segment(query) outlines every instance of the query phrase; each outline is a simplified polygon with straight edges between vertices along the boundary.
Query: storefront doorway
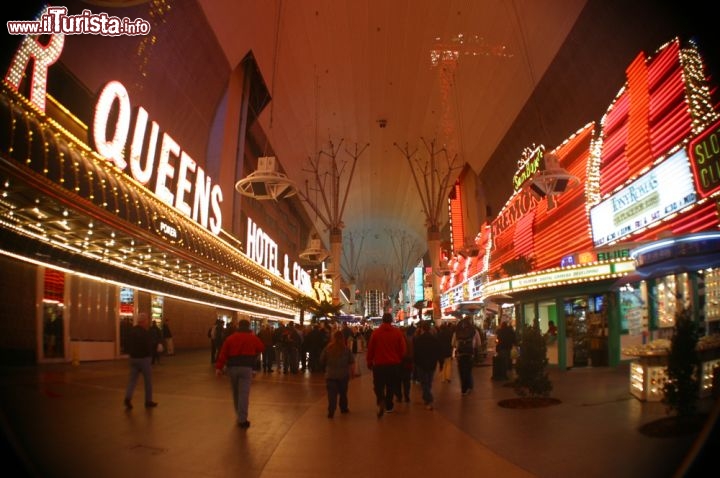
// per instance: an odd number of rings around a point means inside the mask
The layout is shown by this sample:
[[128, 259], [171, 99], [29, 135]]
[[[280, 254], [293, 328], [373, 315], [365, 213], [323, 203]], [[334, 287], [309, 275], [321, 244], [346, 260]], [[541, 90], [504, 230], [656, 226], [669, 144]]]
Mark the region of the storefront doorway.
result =
[[569, 298], [564, 300], [566, 327], [567, 338], [572, 340], [572, 363], [574, 367], [595, 366], [608, 366], [608, 324], [606, 310], [606, 296], [602, 294], [594, 295]]

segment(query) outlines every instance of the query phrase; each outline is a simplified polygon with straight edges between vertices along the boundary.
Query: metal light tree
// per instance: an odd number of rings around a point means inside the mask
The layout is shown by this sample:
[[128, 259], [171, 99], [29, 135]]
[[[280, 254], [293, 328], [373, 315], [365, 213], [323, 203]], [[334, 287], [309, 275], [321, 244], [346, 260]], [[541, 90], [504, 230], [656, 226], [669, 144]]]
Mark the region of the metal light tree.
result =
[[405, 231], [399, 230], [391, 230], [387, 234], [390, 236], [395, 254], [396, 261], [399, 267], [399, 272], [401, 285], [402, 299], [400, 306], [404, 309], [404, 301], [408, 299], [407, 281], [413, 269], [423, 252], [420, 245], [417, 240]]
[[[358, 234], [350, 232], [343, 242], [343, 246], [342, 250], [343, 260], [341, 266], [343, 273], [347, 279], [350, 295], [347, 299], [352, 303], [352, 308], [355, 313], [359, 313], [360, 309], [359, 304], [359, 299], [356, 293], [358, 289], [359, 271], [359, 261], [362, 250], [365, 237], [365, 231]], [[356, 245], [356, 239], [360, 242]]]
[[396, 144], [395, 145], [407, 160], [411, 170], [416, 187], [422, 201], [427, 233], [428, 250], [432, 267], [433, 315], [435, 319], [440, 319], [439, 298], [440, 243], [441, 212], [446, 210], [447, 199], [453, 185], [454, 172], [461, 168], [455, 164], [459, 161], [457, 153], [451, 158], [445, 147], [437, 148], [434, 140], [429, 142], [421, 138], [428, 154], [426, 158], [416, 158], [417, 149], [410, 151], [408, 144], [403, 148]]
[[[344, 140], [342, 138], [337, 146], [328, 141], [329, 151], [320, 150], [315, 157], [308, 158], [310, 168], [306, 171], [312, 175], [312, 189], [307, 179], [304, 191], [299, 189], [297, 193], [312, 209], [330, 234], [330, 249], [331, 263], [328, 268], [327, 274], [332, 280], [333, 304], [339, 303], [339, 295], [342, 279], [341, 269], [342, 235], [344, 225], [342, 219], [347, 201], [349, 190], [357, 161], [369, 144], [359, 147], [356, 142], [354, 151], [344, 149], [351, 159], [347, 179], [344, 185], [340, 183], [349, 161], [338, 162], [338, 154]], [[311, 189], [319, 194], [319, 202], [313, 201], [310, 196]], [[322, 164], [324, 156], [329, 159], [329, 164]]]

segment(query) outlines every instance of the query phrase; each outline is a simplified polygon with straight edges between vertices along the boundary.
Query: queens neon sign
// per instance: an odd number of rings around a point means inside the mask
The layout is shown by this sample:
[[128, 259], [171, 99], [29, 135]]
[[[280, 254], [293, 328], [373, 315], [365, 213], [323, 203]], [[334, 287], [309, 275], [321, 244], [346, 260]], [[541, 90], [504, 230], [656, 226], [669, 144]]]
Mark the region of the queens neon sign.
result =
[[[134, 119], [128, 92], [120, 82], [111, 81], [102, 90], [96, 103], [90, 137], [94, 149], [121, 170], [127, 173], [157, 196], [160, 200], [189, 217], [216, 235], [222, 230], [222, 215], [220, 206], [223, 200], [222, 190], [193, 159], [167, 132], [161, 132], [158, 124], [152, 120], [148, 131], [149, 114], [142, 106], [135, 110]], [[29, 100], [44, 114], [48, 68], [60, 58], [64, 44], [64, 36], [60, 34], [50, 35], [46, 43], [41, 43], [36, 35], [25, 38], [15, 55], [5, 78], [7, 84], [18, 92], [28, 66], [32, 63]]]
[[97, 100], [91, 134], [92, 145], [98, 153], [124, 171], [128, 170], [133, 178], [152, 191], [159, 199], [210, 230], [214, 234], [218, 234], [222, 227], [222, 216], [220, 206], [223, 199], [222, 190], [180, 146], [167, 132], [163, 132], [160, 140], [160, 127], [155, 121], [151, 121], [149, 137], [147, 133], [149, 113], [142, 106], [136, 109], [132, 137], [130, 133], [132, 110], [128, 92], [119, 81], [111, 81], [102, 90]]

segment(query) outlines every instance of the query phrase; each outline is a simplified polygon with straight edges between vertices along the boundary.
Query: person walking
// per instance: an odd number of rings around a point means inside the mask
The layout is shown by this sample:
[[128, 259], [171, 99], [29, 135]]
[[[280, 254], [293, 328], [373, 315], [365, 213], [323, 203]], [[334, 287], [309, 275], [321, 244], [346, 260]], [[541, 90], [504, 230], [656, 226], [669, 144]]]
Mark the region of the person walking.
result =
[[150, 329], [150, 333], [153, 339], [153, 343], [152, 364], [160, 363], [160, 352], [165, 349], [162, 343], [162, 331], [158, 325], [157, 321], [153, 320]]
[[409, 403], [411, 386], [414, 376], [413, 342], [416, 330], [415, 326], [406, 328], [403, 332], [406, 344], [406, 351], [402, 361], [402, 366], [400, 369], [400, 386], [397, 392], [397, 398], [398, 402], [405, 401], [403, 402]]
[[174, 343], [172, 333], [169, 325], [170, 319], [165, 319], [163, 322], [162, 331], [162, 335], [164, 339], [165, 345], [165, 351], [167, 355], [174, 355]]
[[262, 367], [263, 373], [272, 373], [273, 369], [274, 356], [273, 341], [273, 328], [267, 323], [265, 323], [258, 334], [258, 336], [263, 343], [265, 347], [264, 351], [262, 353]]
[[305, 338], [304, 343], [308, 353], [308, 366], [311, 373], [322, 372], [323, 368], [320, 363], [319, 358], [326, 344], [325, 341], [325, 336], [319, 325], [315, 324]]
[[223, 330], [224, 326], [222, 319], [216, 319], [214, 324], [208, 332], [208, 336], [210, 340], [211, 346], [211, 363], [214, 364], [216, 363], [219, 351], [223, 340], [224, 334]]
[[145, 393], [145, 408], [155, 408], [158, 404], [153, 399], [152, 372], [151, 361], [155, 348], [154, 340], [149, 331], [149, 323], [147, 313], [138, 313], [136, 323], [129, 331], [127, 339], [127, 349], [129, 357], [129, 377], [126, 389], [124, 401], [124, 405], [127, 410], [133, 409], [132, 399], [139, 375], [142, 374], [144, 383]]
[[464, 317], [457, 325], [453, 335], [452, 342], [456, 355], [462, 395], [466, 395], [472, 392], [474, 384], [472, 372], [475, 351], [480, 345], [480, 336], [469, 317]]
[[400, 330], [392, 325], [393, 318], [391, 313], [383, 313], [381, 325], [373, 331], [368, 346], [366, 354], [366, 361], [368, 369], [372, 370], [373, 376], [373, 386], [377, 408], [377, 417], [381, 418], [385, 412], [392, 413], [394, 406], [393, 399], [400, 387], [400, 377], [402, 361], [406, 351], [406, 344], [404, 335]]
[[222, 344], [216, 364], [216, 376], [221, 376], [226, 370], [231, 384], [234, 408], [236, 415], [237, 425], [241, 428], [246, 429], [250, 427], [250, 423], [248, 419], [249, 397], [251, 383], [253, 376], [253, 371], [258, 355], [264, 351], [265, 347], [262, 341], [251, 331], [249, 320], [241, 319], [236, 329]]
[[434, 373], [441, 359], [441, 345], [439, 339], [431, 330], [429, 321], [421, 322], [413, 342], [414, 353], [413, 356], [415, 369], [415, 373], [421, 385], [423, 402], [427, 410], [433, 410], [433, 404], [434, 400], [432, 392], [432, 388]]
[[339, 407], [342, 414], [349, 413], [348, 402], [348, 387], [350, 378], [353, 372], [355, 361], [354, 355], [351, 350], [347, 345], [347, 341], [342, 331], [337, 331], [332, 334], [332, 339], [322, 351], [320, 355], [320, 362], [325, 370], [326, 384], [328, 403], [328, 418], [333, 418], [339, 401]]
[[281, 342], [283, 353], [283, 373], [286, 374], [288, 373], [297, 374], [299, 367], [299, 351], [302, 339], [300, 335], [292, 322], [288, 322], [283, 329], [281, 337]]
[[437, 337], [440, 343], [441, 352], [440, 365], [439, 365], [441, 377], [443, 383], [450, 383], [452, 376], [453, 348], [452, 343], [452, 339], [454, 331], [452, 326], [448, 323], [444, 323], [438, 328]]
[[511, 353], [513, 348], [516, 344], [516, 337], [514, 329], [507, 320], [503, 320], [500, 327], [497, 331], [496, 339], [497, 341], [496, 348], [498, 365], [497, 368], [498, 376], [493, 378], [500, 380], [508, 380], [508, 374], [512, 369], [512, 362]]

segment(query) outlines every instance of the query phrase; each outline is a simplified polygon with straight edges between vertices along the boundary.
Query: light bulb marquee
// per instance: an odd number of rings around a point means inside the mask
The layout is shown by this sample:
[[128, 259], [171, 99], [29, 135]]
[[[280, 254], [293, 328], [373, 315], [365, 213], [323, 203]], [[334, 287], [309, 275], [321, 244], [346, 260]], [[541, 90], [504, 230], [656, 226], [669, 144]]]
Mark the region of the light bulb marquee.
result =
[[[135, 108], [134, 119], [128, 92], [120, 82], [109, 82], [98, 96], [90, 140], [92, 149], [58, 121], [46, 114], [48, 68], [61, 57], [64, 35], [52, 35], [42, 44], [34, 37], [26, 37], [13, 58], [2, 87], [4, 117], [8, 120], [2, 149], [8, 162], [1, 167], [2, 172], [12, 171], [4, 179], [0, 227], [38, 243], [36, 250], [46, 250], [65, 263], [73, 257], [91, 258], [95, 266], [80, 258], [78, 270], [101, 270], [104, 265], [112, 266], [124, 278], [136, 277], [129, 284], [140, 285], [144, 278], [181, 296], [196, 297], [217, 297], [221, 303], [237, 308], [249, 304], [261, 307], [255, 311], [274, 310], [284, 317], [293, 314], [292, 299], [300, 293], [313, 293], [309, 280], [293, 268], [289, 273], [280, 274], [241, 254], [238, 241], [223, 231], [220, 209], [223, 192], [183, 148], [151, 118], [150, 113], [140, 106]], [[79, 125], [78, 132], [85, 127], [61, 105], [53, 103], [54, 110]], [[3, 249], [0, 253], [30, 261], [32, 257]], [[23, 80], [28, 82], [29, 92], [27, 100], [19, 92]], [[29, 193], [34, 196], [35, 208], [24, 206]], [[32, 76], [24, 77], [30, 64]], [[13, 160], [23, 167], [10, 166]]]

